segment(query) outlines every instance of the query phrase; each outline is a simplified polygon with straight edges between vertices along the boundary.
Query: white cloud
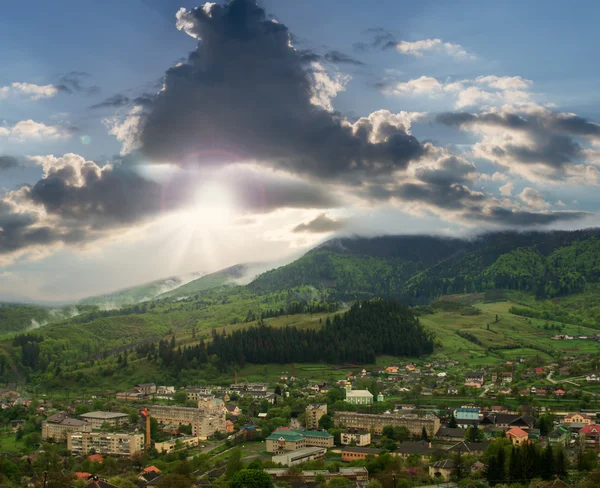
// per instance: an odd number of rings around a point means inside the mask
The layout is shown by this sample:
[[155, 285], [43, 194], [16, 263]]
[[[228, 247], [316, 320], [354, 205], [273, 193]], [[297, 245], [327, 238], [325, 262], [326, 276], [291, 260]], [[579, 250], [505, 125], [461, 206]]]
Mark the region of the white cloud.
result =
[[530, 187], [526, 187], [518, 196], [525, 204], [533, 208], [540, 209], [548, 208], [550, 206], [545, 200], [543, 196], [539, 191], [535, 189]]
[[11, 126], [5, 123], [0, 128], [0, 135], [8, 138], [9, 140], [17, 142], [24, 142], [28, 140], [56, 140], [67, 139], [71, 137], [71, 132], [61, 126], [51, 126], [31, 120], [23, 120]]
[[114, 135], [122, 145], [121, 154], [126, 154], [140, 147], [139, 135], [143, 121], [143, 106], [134, 106], [122, 120], [117, 116], [110, 118], [103, 119], [102, 122], [109, 130], [109, 134]]
[[396, 49], [403, 54], [419, 57], [423, 56], [425, 52], [440, 53], [453, 57], [461, 59], [475, 59], [474, 55], [470, 54], [459, 44], [444, 42], [441, 39], [435, 38], [433, 39], [425, 39], [411, 42], [409, 41], [401, 41], [396, 44]]
[[419, 78], [410, 80], [406, 82], [401, 82], [395, 83], [385, 88], [384, 91], [389, 94], [424, 94], [432, 96], [441, 93], [445, 86], [435, 78], [426, 76], [422, 76]]
[[502, 196], [510, 197], [512, 195], [513, 187], [513, 183], [511, 183], [509, 182], [499, 188], [500, 192]]
[[454, 99], [454, 106], [459, 109], [477, 105], [494, 106], [512, 104], [518, 107], [530, 104], [532, 94], [528, 90], [532, 82], [519, 76], [508, 77], [491, 76], [483, 76], [473, 79], [449, 80], [441, 81], [432, 77], [424, 76], [404, 82], [391, 83], [383, 87], [384, 93], [394, 95], [405, 95], [409, 94], [420, 95], [426, 95], [430, 97], [438, 97], [444, 94]]
[[310, 101], [314, 105], [319, 106], [329, 111], [333, 111], [332, 100], [336, 97], [338, 93], [345, 90], [346, 84], [350, 81], [351, 76], [339, 73], [330, 76], [326, 69], [319, 63], [313, 61], [312, 68], [313, 93]]
[[369, 138], [370, 142], [375, 144], [384, 141], [389, 134], [388, 128], [401, 129], [410, 135], [410, 128], [413, 122], [422, 119], [426, 117], [426, 113], [420, 112], [412, 112], [402, 111], [398, 113], [393, 113], [387, 110], [378, 110], [365, 117], [362, 117], [353, 124], [349, 124], [355, 133], [361, 128], [367, 126], [373, 127], [369, 134]]
[[0, 99], [14, 96], [21, 97], [34, 101], [44, 98], [48, 98], [56, 96], [59, 92], [58, 88], [52, 85], [42, 85], [20, 82], [14, 82], [9, 85], [0, 87]]

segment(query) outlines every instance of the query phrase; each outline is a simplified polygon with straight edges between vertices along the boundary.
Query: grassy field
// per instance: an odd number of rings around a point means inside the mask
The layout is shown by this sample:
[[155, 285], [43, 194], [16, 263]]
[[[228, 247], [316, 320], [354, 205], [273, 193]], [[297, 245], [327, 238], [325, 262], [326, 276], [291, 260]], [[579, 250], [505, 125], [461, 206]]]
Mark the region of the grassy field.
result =
[[596, 342], [588, 340], [557, 341], [550, 338], [558, 332], [551, 327], [562, 326], [561, 333], [573, 335], [592, 335], [598, 330], [578, 325], [564, 324], [557, 322], [514, 315], [508, 311], [515, 303], [510, 301], [491, 303], [472, 303], [481, 312], [476, 315], [462, 315], [460, 311], [443, 311], [419, 317], [425, 328], [434, 333], [438, 341], [435, 354], [478, 365], [491, 364], [501, 359], [506, 360], [536, 356], [546, 360], [556, 355], [578, 353], [599, 353], [600, 348]]

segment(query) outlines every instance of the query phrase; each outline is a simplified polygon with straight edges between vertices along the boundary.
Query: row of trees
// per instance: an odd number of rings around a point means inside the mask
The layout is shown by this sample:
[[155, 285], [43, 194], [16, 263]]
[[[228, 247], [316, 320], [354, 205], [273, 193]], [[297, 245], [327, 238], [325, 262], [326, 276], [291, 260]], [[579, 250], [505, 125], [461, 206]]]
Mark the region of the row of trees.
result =
[[502, 483], [526, 483], [537, 477], [548, 480], [558, 477], [566, 477], [568, 468], [568, 461], [564, 449], [560, 448], [554, 449], [550, 443], [545, 449], [539, 449], [535, 443], [525, 443], [520, 446], [505, 447], [504, 443], [498, 441], [500, 445], [496, 453], [489, 455], [485, 476], [491, 486]]

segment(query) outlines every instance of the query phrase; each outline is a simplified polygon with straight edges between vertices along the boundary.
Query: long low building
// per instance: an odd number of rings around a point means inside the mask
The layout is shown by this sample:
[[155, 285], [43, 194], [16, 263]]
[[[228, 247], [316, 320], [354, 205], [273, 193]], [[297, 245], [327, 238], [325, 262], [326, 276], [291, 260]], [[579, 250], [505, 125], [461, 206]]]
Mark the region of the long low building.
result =
[[138, 433], [112, 433], [90, 432], [79, 432], [67, 434], [67, 449], [75, 455], [86, 455], [93, 451], [97, 454], [105, 455], [124, 456], [129, 457], [144, 450], [144, 434]]
[[310, 461], [324, 459], [327, 449], [316, 447], [305, 447], [303, 448], [283, 453], [272, 457], [272, 461], [277, 464], [281, 464], [283, 466], [291, 466]]
[[343, 478], [358, 482], [366, 482], [369, 478], [367, 469], [364, 467], [340, 467], [338, 471], [333, 473], [326, 470], [306, 470], [299, 473], [293, 472], [285, 468], [269, 468], [263, 470], [268, 474], [276, 481], [282, 481], [291, 483], [296, 482], [311, 483], [315, 483], [319, 475], [323, 476], [328, 481], [338, 478]]
[[266, 451], [272, 453], [280, 453], [300, 449], [307, 447], [317, 447], [330, 448], [334, 446], [334, 437], [326, 431], [296, 430], [282, 429], [278, 429], [266, 438]]
[[421, 416], [410, 414], [388, 413], [390, 414], [365, 414], [353, 412], [335, 412], [334, 417], [334, 425], [340, 427], [362, 429], [370, 431], [373, 430], [375, 434], [381, 434], [385, 426], [401, 426], [405, 427], [413, 434], [420, 435], [424, 427], [430, 436], [434, 436], [440, 428], [440, 419], [436, 416], [432, 414], [428, 414]]
[[89, 423], [92, 427], [92, 429], [100, 429], [104, 426], [108, 426], [112, 428], [116, 428], [127, 422], [129, 417], [128, 414], [116, 412], [95, 411], [79, 415], [81, 419]]
[[195, 447], [199, 445], [200, 437], [190, 437], [188, 436], [169, 440], [162, 442], [156, 442], [154, 448], [160, 453], [165, 454]]

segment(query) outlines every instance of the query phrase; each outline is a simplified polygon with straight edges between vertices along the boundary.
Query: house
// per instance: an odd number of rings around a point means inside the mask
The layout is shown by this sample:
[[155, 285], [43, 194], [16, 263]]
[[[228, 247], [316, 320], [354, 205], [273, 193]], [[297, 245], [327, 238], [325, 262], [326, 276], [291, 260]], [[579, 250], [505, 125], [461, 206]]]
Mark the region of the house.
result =
[[453, 476], [456, 469], [456, 465], [454, 461], [450, 459], [439, 461], [434, 463], [429, 466], [429, 475], [434, 478], [440, 480], [448, 481]]
[[507, 430], [513, 427], [518, 427], [524, 430], [532, 429], [535, 423], [535, 418], [529, 415], [508, 414], [496, 413], [489, 413], [484, 416], [480, 422], [480, 426], [484, 427], [487, 426], [495, 426]]
[[501, 380], [502, 384], [504, 384], [511, 383], [513, 380], [513, 373], [511, 372], [503, 372], [501, 375]]
[[528, 433], [518, 427], [514, 427], [506, 432], [506, 437], [512, 441], [513, 445], [520, 445], [528, 442]]
[[600, 381], [600, 377], [599, 376], [595, 374], [591, 374], [591, 375], [586, 376], [586, 381], [589, 383], [593, 383], [598, 382]]
[[389, 366], [385, 368], [385, 372], [389, 374], [397, 374], [399, 371], [399, 367], [397, 366]]
[[407, 364], [405, 367], [405, 369], [411, 372], [415, 370], [416, 368], [417, 367], [413, 364]]
[[352, 386], [346, 386], [346, 396], [345, 401], [351, 404], [356, 405], [369, 405], [373, 404], [373, 394], [367, 390], [352, 390]]
[[368, 456], [377, 456], [381, 453], [381, 449], [376, 449], [364, 447], [346, 447], [342, 449], [342, 462], [349, 462], [364, 459]]
[[435, 450], [430, 442], [424, 441], [418, 441], [414, 442], [410, 441], [400, 442], [395, 451], [393, 451], [392, 455], [400, 457], [404, 459], [414, 455], [419, 456], [422, 460], [427, 461], [431, 458]]
[[423, 388], [421, 391], [421, 395], [426, 396], [432, 396], [433, 394], [433, 393], [432, 389], [428, 388]]
[[416, 406], [414, 405], [416, 404], [395, 404], [395, 409], [398, 410], [414, 410]]
[[472, 466], [471, 464], [470, 470], [471, 474], [482, 473], [486, 471], [487, 465], [479, 461], [476, 461]]
[[141, 383], [143, 384], [138, 384], [133, 388], [144, 395], [152, 395], [156, 393], [157, 391], [157, 386], [153, 383]]
[[443, 427], [438, 430], [435, 437], [440, 440], [445, 441], [459, 441], [463, 439], [465, 434], [465, 430], [460, 428], [455, 428]]
[[586, 425], [592, 424], [592, 418], [586, 414], [576, 413], [566, 415], [563, 419], [563, 423], [567, 424], [574, 423], [578, 423]]
[[88, 482], [88, 483], [84, 485], [84, 488], [118, 488], [117, 486], [107, 482], [106, 480], [102, 479], [101, 479], [97, 476], [93, 476]]
[[557, 445], [565, 445], [569, 438], [569, 432], [567, 428], [559, 424], [555, 429], [548, 433], [548, 440], [550, 444]]
[[459, 393], [459, 389], [456, 387], [451, 387], [447, 388], [447, 394], [450, 395], [458, 395]]
[[567, 376], [567, 378], [570, 374], [570, 368], [568, 367], [561, 367], [560, 369], [559, 367], [558, 374], [561, 376]]
[[497, 406], [492, 406], [490, 407], [490, 411], [493, 413], [504, 413], [508, 412], [508, 411], [507, 407], [500, 405], [495, 405]]
[[579, 431], [579, 435], [583, 437], [585, 441], [585, 445], [590, 448], [597, 449], [600, 445], [600, 425], [593, 424], [587, 425], [580, 430]]
[[484, 381], [484, 374], [481, 372], [475, 372], [471, 373], [467, 373], [465, 380], [464, 387], [470, 387], [479, 389], [483, 387]]
[[504, 386], [506, 387], [500, 387], [498, 390], [498, 394], [503, 395], [507, 395], [511, 394], [512, 390], [508, 387]]
[[554, 391], [554, 396], [557, 397], [561, 398], [565, 396], [566, 394], [566, 392], [565, 391], [561, 389], [558, 389]]
[[361, 371], [361, 376], [364, 377], [368, 375], [368, 371], [367, 370], [363, 368]]
[[234, 424], [230, 420], [226, 420], [226, 432], [229, 433], [233, 433], [234, 431]]
[[540, 367], [536, 367], [534, 371], [535, 375], [543, 375], [544, 373], [544, 369]]
[[459, 427], [465, 429], [479, 424], [479, 420], [480, 410], [478, 407], [462, 407], [455, 409], [454, 414], [456, 420]]
[[483, 454], [489, 444], [489, 441], [478, 442], [474, 442], [462, 440], [456, 444], [447, 449], [448, 452], [455, 453], [459, 453], [475, 455], [479, 455]]
[[225, 404], [224, 407], [226, 411], [226, 414], [230, 415], [233, 417], [238, 417], [242, 412], [240, 408], [236, 405], [229, 404]]

